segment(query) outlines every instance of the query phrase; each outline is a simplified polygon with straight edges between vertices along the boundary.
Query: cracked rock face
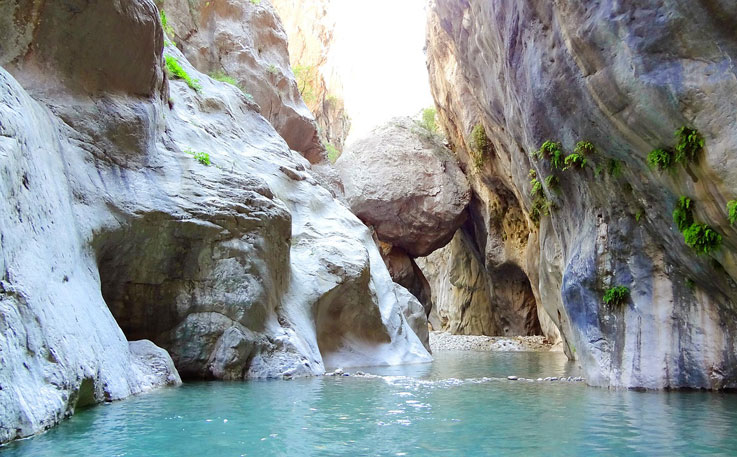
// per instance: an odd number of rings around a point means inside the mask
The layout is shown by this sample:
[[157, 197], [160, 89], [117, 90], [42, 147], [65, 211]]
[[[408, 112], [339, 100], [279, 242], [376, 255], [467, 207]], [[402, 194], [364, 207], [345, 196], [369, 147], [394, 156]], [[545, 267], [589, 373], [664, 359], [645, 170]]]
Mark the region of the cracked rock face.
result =
[[[598, 385], [654, 388], [677, 387], [724, 388], [737, 386], [737, 329], [734, 306], [737, 301], [737, 231], [726, 219], [725, 202], [737, 198], [737, 165], [735, 125], [737, 84], [733, 63], [737, 49], [734, 33], [735, 11], [724, 2], [645, 1], [557, 2], [539, 1], [435, 0], [428, 15], [428, 68], [441, 123], [465, 169], [474, 171], [470, 180], [475, 195], [488, 207], [497, 195], [522, 210], [528, 223], [528, 246], [517, 260], [530, 278], [534, 294], [561, 332], [567, 354], [584, 366], [587, 382]], [[689, 196], [695, 203], [694, 217], [718, 231], [723, 237], [721, 248], [710, 255], [699, 255], [687, 246], [670, 216], [680, 195]], [[647, 166], [647, 154], [654, 149], [675, 146], [674, 131], [683, 125], [698, 129], [707, 145], [695, 161], [662, 173]], [[577, 142], [585, 139], [595, 146], [584, 169], [554, 170], [549, 160], [535, 160], [531, 154], [547, 140], [560, 141], [565, 152], [572, 152]], [[530, 168], [540, 181], [555, 175], [561, 184], [543, 188], [553, 207], [550, 215], [542, 215], [538, 228], [532, 217]], [[491, 244], [485, 241], [507, 232], [489, 210], [471, 215], [476, 241], [486, 245], [487, 263]], [[476, 124], [484, 127], [491, 144], [480, 167], [475, 171], [470, 138]], [[630, 297], [624, 305], [613, 308], [602, 303], [605, 290], [619, 285], [630, 288]]]
[[[321, 374], [330, 365], [347, 366], [429, 361], [430, 357], [415, 333], [420, 304], [392, 280], [368, 229], [313, 176], [309, 162], [294, 152], [240, 90], [199, 73], [175, 47], [165, 48], [157, 10], [150, 1], [92, 1], [72, 8], [66, 3], [51, 2], [31, 6], [15, 1], [0, 3], [0, 18], [20, 18], [1, 28], [0, 73], [0, 334], [0, 442], [37, 433], [57, 423], [81, 405], [122, 398], [162, 385], [179, 383], [179, 376], [233, 379]], [[182, 80], [165, 80], [162, 69], [163, 54], [174, 57], [202, 89], [195, 91]], [[104, 60], [74, 68], [67, 65], [92, 55], [113, 56], [103, 50], [125, 43], [109, 68]], [[121, 82], [106, 75], [117, 64], [136, 68]], [[114, 24], [94, 40], [76, 40], [103, 24]], [[72, 37], [54, 41], [47, 35]]]
[[470, 200], [470, 191], [466, 178], [450, 152], [435, 137], [409, 118], [397, 118], [377, 128], [368, 136], [350, 145], [335, 164], [343, 181], [346, 199], [354, 213], [368, 225], [373, 227], [380, 241], [399, 247], [412, 257], [424, 256], [448, 243], [457, 229], [466, 218], [465, 210]]

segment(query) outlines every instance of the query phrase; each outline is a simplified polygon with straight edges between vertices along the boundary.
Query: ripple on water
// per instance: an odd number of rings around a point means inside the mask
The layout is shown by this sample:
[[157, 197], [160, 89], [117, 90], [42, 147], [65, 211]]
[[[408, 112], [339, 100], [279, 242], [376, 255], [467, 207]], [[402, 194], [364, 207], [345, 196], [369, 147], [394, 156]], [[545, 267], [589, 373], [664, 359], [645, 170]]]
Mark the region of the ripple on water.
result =
[[204, 455], [243, 456], [466, 455], [737, 455], [737, 395], [696, 392], [646, 393], [589, 388], [580, 383], [507, 381], [508, 374], [529, 378], [577, 374], [559, 353], [541, 354], [448, 353], [437, 356], [433, 364], [365, 370], [376, 374], [368, 378], [314, 378], [289, 381], [234, 383], [191, 383], [177, 389], [167, 389], [84, 411], [41, 436], [4, 447], [0, 455], [6, 456], [112, 455], [139, 456]]

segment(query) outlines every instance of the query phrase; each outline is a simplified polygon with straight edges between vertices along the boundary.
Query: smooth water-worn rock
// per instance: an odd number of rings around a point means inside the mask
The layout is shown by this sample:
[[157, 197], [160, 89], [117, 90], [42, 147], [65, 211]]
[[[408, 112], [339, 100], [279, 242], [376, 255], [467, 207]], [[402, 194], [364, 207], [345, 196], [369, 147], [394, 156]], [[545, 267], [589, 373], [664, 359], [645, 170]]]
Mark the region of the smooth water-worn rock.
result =
[[[529, 280], [522, 270], [509, 264], [491, 274], [486, 270], [469, 236], [460, 229], [449, 244], [426, 257], [417, 259], [418, 264], [430, 282], [433, 308], [429, 318], [434, 330], [443, 330], [455, 335], [485, 335], [502, 336], [541, 335], [542, 331], [538, 318], [538, 308]], [[551, 336], [551, 341], [555, 341], [556, 334]]]
[[185, 72], [202, 86], [196, 91], [181, 79], [166, 80], [162, 68], [164, 39], [156, 7], [148, 0], [110, 2], [95, 0], [74, 7], [56, 2], [30, 5], [14, 1], [0, 4], [0, 18], [17, 18], [0, 29], [0, 159], [0, 442], [32, 434], [54, 425], [81, 405], [118, 399], [161, 385], [179, 383], [179, 373], [185, 377], [233, 379], [321, 374], [328, 365], [352, 366], [426, 361], [431, 358], [412, 328], [418, 328], [422, 307], [405, 289], [393, 283], [369, 230], [312, 175], [309, 162], [291, 149], [246, 96], [232, 85], [215, 81], [197, 71], [176, 48], [166, 47], [164, 54], [177, 59]]
[[173, 36], [169, 37], [182, 51], [188, 60], [201, 72], [213, 75], [220, 74], [233, 78], [244, 91], [252, 96], [261, 109], [261, 113], [272, 125], [292, 149], [301, 152], [312, 164], [325, 160], [325, 149], [320, 142], [314, 117], [303, 101], [291, 66], [287, 46], [287, 36], [277, 13], [269, 1], [229, 0], [192, 1], [188, 0], [162, 0], [159, 7], [166, 13]]
[[436, 137], [409, 118], [396, 118], [372, 131], [370, 135], [351, 144], [335, 164], [344, 183], [346, 199], [354, 213], [368, 225], [374, 228], [379, 240], [400, 248], [413, 257], [424, 256], [448, 243], [457, 229], [466, 218], [465, 210], [470, 200], [470, 192], [466, 178], [456, 163], [455, 159]]
[[[725, 203], [737, 197], [737, 166], [735, 120], [737, 113], [737, 82], [733, 63], [737, 50], [734, 28], [737, 13], [724, 2], [649, 1], [553, 2], [543, 1], [435, 0], [428, 13], [428, 66], [440, 120], [482, 203], [502, 199], [522, 211], [529, 236], [519, 258], [536, 297], [565, 338], [567, 354], [581, 363], [591, 384], [650, 388], [681, 387], [723, 388], [737, 386], [737, 322], [734, 305], [737, 301], [737, 230], [727, 222]], [[699, 255], [687, 246], [670, 216], [680, 195], [693, 199], [695, 219], [713, 227], [722, 237], [721, 247], [710, 255]], [[650, 150], [675, 146], [674, 131], [683, 125], [698, 129], [707, 145], [694, 162], [675, 166], [671, 172], [660, 172], [646, 165]], [[564, 150], [571, 153], [578, 141], [588, 140], [595, 146], [584, 169], [554, 170], [548, 160], [535, 160], [531, 155], [547, 140], [560, 141]], [[488, 240], [505, 233], [491, 211], [471, 212], [476, 241], [490, 253]], [[549, 217], [544, 211], [536, 228], [529, 170], [533, 170], [552, 206]], [[602, 303], [605, 289], [620, 285], [631, 289], [628, 300], [616, 308]], [[482, 125], [491, 142], [482, 155], [474, 154], [470, 134], [477, 125]], [[560, 181], [558, 187], [544, 182], [552, 174]]]

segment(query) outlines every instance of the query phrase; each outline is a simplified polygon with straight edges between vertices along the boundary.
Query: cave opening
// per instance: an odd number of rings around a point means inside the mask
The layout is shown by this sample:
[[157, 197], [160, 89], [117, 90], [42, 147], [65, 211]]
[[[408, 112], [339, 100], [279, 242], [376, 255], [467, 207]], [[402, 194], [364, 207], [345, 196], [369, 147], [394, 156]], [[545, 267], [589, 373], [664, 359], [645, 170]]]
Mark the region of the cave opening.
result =
[[493, 297], [490, 306], [496, 309], [500, 317], [501, 325], [504, 336], [534, 336], [543, 334], [538, 314], [537, 303], [527, 274], [516, 264], [508, 262], [490, 272], [493, 291]]

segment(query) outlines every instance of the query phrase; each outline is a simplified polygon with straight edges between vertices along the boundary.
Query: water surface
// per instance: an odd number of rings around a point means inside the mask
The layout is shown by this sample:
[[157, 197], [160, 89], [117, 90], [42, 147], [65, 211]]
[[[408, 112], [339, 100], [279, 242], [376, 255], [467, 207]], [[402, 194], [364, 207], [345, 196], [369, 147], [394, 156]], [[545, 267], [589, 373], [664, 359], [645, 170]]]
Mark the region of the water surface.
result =
[[531, 383], [502, 379], [511, 374], [527, 377], [577, 375], [561, 353], [498, 353], [449, 352], [436, 354], [433, 364], [365, 369], [381, 378], [331, 377], [278, 381], [188, 383], [179, 388], [169, 388], [117, 402], [84, 410], [45, 434], [0, 448], [1, 456], [345, 456], [376, 455], [387, 456], [590, 455], [737, 455], [737, 395], [701, 392], [631, 392], [587, 387], [581, 383]]

